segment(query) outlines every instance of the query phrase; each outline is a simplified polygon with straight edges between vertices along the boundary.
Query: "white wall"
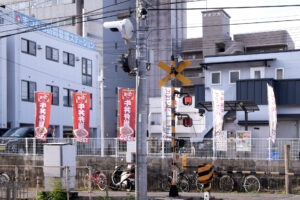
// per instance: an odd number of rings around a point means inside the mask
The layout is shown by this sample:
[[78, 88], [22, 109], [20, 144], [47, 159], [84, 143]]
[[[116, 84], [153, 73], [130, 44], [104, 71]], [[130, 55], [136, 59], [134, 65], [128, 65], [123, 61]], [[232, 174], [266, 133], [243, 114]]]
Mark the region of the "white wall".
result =
[[[182, 125], [177, 125], [176, 123], [176, 137], [197, 137], [205, 128], [205, 116], [200, 116], [197, 109], [194, 108], [194, 96], [193, 99], [193, 105], [189, 106], [186, 106], [182, 104], [182, 99], [179, 100], [178, 110], [175, 112], [179, 112], [183, 114], [188, 114], [193, 120], [193, 126], [191, 127], [185, 127]], [[161, 114], [161, 98], [159, 97], [154, 97], [149, 99], [149, 109], [150, 115], [154, 113], [158, 113]], [[161, 125], [150, 125], [151, 117], [147, 120], [150, 122], [148, 123], [150, 128], [149, 135], [151, 137], [161, 137]]]
[[5, 128], [7, 125], [7, 65], [6, 54], [7, 56], [6, 49], [6, 40], [5, 38], [0, 40], [0, 128]]
[[[205, 57], [205, 63], [224, 62], [241, 61], [257, 59], [267, 59], [274, 58], [274, 61], [268, 61], [269, 67], [264, 67], [265, 73], [265, 78], [271, 78], [275, 79], [275, 72], [276, 68], [284, 68], [284, 79], [300, 79], [300, 73], [299, 63], [300, 53], [299, 49], [294, 51], [271, 53], [252, 54], [244, 55], [217, 56]], [[209, 65], [207, 70], [205, 70], [205, 95], [206, 101], [211, 101], [211, 88], [224, 90], [226, 101], [232, 101], [236, 100], [236, 84], [229, 84], [229, 71], [234, 70], [240, 70], [240, 79], [250, 79], [250, 67], [259, 67], [263, 66], [263, 62], [239, 62], [237, 63], [232, 63], [213, 65]], [[284, 119], [289, 122], [281, 123], [279, 121], [283, 119], [278, 119], [280, 126], [277, 133], [278, 137], [299, 137], [299, 119]], [[254, 120], [268, 121], [268, 105], [258, 105], [260, 110], [255, 112], [249, 112], [248, 117], [248, 121]], [[300, 114], [300, 106], [277, 106], [277, 110], [278, 114]], [[255, 131], [254, 137], [268, 137], [269, 133], [268, 126], [249, 126], [249, 130]], [[211, 85], [211, 72], [215, 71], [221, 71], [221, 85]], [[287, 133], [281, 130], [288, 130], [288, 124], [298, 124], [293, 130], [298, 130], [298, 134], [293, 131]], [[236, 118], [240, 121], [245, 121], [244, 112], [237, 112]], [[245, 127], [239, 127], [243, 129]]]
[[[100, 136], [99, 127], [100, 117], [99, 98], [100, 100], [98, 79], [99, 71], [99, 54], [95, 51], [72, 44], [52, 37], [39, 32], [35, 32], [15, 36], [8, 39], [9, 43], [8, 50], [8, 58], [11, 62], [8, 63], [9, 71], [9, 86], [8, 90], [9, 94], [9, 111], [13, 111], [9, 116], [9, 120], [12, 124], [13, 127], [17, 126], [21, 123], [32, 124], [34, 123], [34, 103], [21, 100], [21, 80], [24, 80], [36, 82], [37, 86], [37, 91], [46, 92], [46, 85], [59, 86], [59, 106], [52, 105], [50, 123], [52, 125], [58, 125], [60, 130], [60, 136], [62, 136], [62, 126], [73, 126], [72, 111], [72, 107], [63, 107], [63, 88], [65, 88], [92, 93], [93, 95], [93, 108], [90, 113], [90, 128], [97, 128], [97, 136]], [[92, 60], [92, 87], [88, 86], [82, 85], [82, 57]], [[43, 48], [41, 50], [37, 49], [37, 55], [35, 56], [30, 55], [21, 52], [21, 38], [23, 38], [34, 41]], [[45, 56], [46, 45], [52, 47], [59, 49], [59, 62], [47, 60]], [[63, 51], [75, 54], [75, 57], [79, 57], [80, 61], [75, 61], [75, 67], [63, 64]]]

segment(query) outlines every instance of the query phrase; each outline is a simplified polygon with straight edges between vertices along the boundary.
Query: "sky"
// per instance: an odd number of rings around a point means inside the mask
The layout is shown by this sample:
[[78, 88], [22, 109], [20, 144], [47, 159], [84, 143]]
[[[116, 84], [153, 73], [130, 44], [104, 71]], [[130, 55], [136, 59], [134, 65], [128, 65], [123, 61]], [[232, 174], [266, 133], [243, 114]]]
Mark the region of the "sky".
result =
[[[225, 10], [231, 17], [230, 22], [231, 24], [238, 23], [251, 22], [272, 21], [292, 19], [299, 19], [298, 21], [288, 22], [271, 23], [239, 25], [231, 25], [230, 29], [231, 35], [235, 34], [244, 33], [257, 32], [277, 30], [287, 30], [293, 39], [295, 44], [295, 48], [300, 48], [300, 7], [287, 7], [283, 8], [262, 8], [240, 9], [229, 9]], [[186, 0], [189, 1], [196, 1], [188, 3], [188, 8], [206, 8], [206, 5], [208, 8], [221, 7], [253, 6], [276, 5], [287, 5], [300, 4], [300, 0], [206, 0]], [[189, 10], [187, 13], [187, 26], [189, 27], [202, 25], [202, 19], [201, 10]], [[201, 26], [196, 28], [187, 28], [187, 38], [193, 38], [202, 37], [202, 30]]]

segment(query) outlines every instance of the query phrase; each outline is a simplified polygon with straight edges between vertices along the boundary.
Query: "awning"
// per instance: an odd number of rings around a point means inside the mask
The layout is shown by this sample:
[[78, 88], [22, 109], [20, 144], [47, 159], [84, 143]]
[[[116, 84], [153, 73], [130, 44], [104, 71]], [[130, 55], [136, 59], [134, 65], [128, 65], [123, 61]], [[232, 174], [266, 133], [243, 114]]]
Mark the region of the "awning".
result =
[[[258, 105], [251, 101], [224, 101], [224, 111], [245, 111], [250, 112], [259, 111]], [[197, 106], [195, 106], [199, 109], [203, 108], [208, 111], [212, 111], [212, 103], [211, 101], [209, 102], [197, 102]]]
[[214, 62], [210, 62], [200, 63], [200, 66], [204, 68], [207, 68], [207, 66], [212, 65], [226, 64], [239, 63], [257, 62], [264, 62], [264, 66], [269, 67], [268, 62], [269, 61], [273, 61], [277, 59], [275, 58], [265, 58], [263, 59], [244, 59], [236, 60], [224, 61]]

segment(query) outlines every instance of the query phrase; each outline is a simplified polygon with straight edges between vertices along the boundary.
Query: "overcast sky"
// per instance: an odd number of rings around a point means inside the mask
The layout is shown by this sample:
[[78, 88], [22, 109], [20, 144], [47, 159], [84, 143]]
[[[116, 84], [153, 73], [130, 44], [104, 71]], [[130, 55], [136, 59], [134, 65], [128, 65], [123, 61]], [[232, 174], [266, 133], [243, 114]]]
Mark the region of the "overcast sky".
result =
[[[230, 29], [231, 35], [239, 33], [259, 32], [263, 31], [278, 30], [288, 30], [291, 36], [295, 43], [296, 48], [300, 48], [300, 7], [287, 7], [283, 8], [264, 8], [242, 9], [229, 9], [225, 10], [231, 17], [230, 24], [245, 22], [250, 22], [271, 21], [291, 19], [299, 19], [298, 21], [290, 22], [268, 23], [258, 24], [236, 25], [232, 25]], [[205, 8], [207, 4], [207, 8], [220, 7], [252, 6], [273, 5], [287, 5], [300, 4], [300, 0], [208, 0], [207, 2], [204, 0], [191, 3], [187, 3], [189, 8]], [[187, 14], [188, 23], [188, 27], [195, 26], [202, 26], [202, 21], [201, 10], [197, 10], [191, 11], [189, 10]], [[187, 34], [188, 38], [202, 37], [202, 28], [187, 28]]]

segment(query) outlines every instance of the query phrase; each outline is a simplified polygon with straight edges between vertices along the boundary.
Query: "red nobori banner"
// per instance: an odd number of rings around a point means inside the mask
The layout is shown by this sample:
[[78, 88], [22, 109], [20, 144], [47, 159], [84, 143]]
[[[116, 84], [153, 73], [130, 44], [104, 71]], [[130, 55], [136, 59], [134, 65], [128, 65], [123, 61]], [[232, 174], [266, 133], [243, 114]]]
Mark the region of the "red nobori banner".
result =
[[73, 93], [73, 130], [74, 136], [76, 140], [83, 143], [87, 143], [89, 142], [88, 137], [89, 139], [89, 124], [90, 104], [90, 94], [88, 93]]
[[36, 92], [35, 93], [35, 103], [36, 101], [35, 108], [35, 138], [45, 141], [47, 137], [48, 130], [50, 118], [51, 107], [52, 97], [52, 93]]
[[136, 93], [135, 89], [132, 89], [123, 88], [119, 89], [119, 131], [118, 136], [119, 140], [123, 141], [127, 141], [134, 140], [135, 132], [135, 117], [136, 109], [135, 111], [136, 99]]

